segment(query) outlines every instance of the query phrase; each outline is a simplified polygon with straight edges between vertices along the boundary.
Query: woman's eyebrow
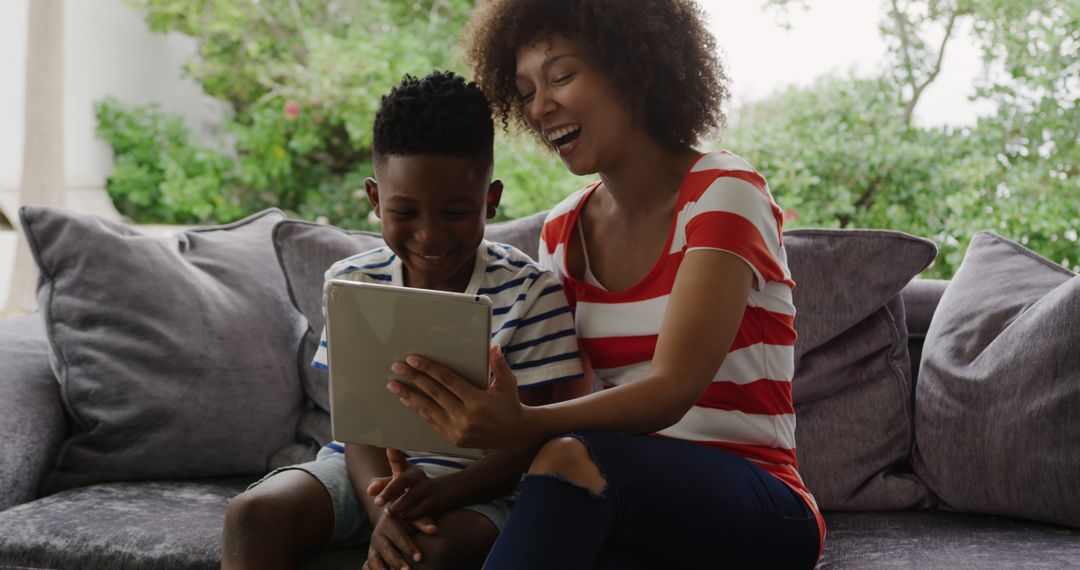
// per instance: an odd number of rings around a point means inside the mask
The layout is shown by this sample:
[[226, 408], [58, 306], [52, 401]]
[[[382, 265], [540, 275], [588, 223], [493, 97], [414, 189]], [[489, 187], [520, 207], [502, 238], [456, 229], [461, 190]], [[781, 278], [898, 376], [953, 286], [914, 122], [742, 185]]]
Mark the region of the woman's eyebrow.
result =
[[[560, 60], [567, 58], [578, 58], [578, 56], [572, 53], [565, 53], [557, 55], [547, 58], [541, 65], [541, 70], [545, 70], [550, 67], [555, 63]], [[526, 77], [519, 73], [516, 75], [516, 79], [523, 79]]]
[[576, 58], [577, 56], [571, 53], [564, 53], [562, 54], [556, 55], [546, 59], [541, 66], [543, 68], [547, 68], [562, 59], [569, 58]]

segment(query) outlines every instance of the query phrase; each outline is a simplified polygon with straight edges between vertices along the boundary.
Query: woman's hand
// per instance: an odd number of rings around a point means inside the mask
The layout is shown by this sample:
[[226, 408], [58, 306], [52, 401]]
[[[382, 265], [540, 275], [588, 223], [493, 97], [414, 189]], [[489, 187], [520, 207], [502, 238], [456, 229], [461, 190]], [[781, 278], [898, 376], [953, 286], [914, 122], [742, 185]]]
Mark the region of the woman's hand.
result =
[[489, 449], [513, 449], [526, 447], [541, 438], [542, 434], [529, 432], [530, 424], [524, 420], [527, 408], [520, 403], [516, 379], [498, 345], [489, 350], [490, 365], [495, 378], [486, 389], [476, 388], [452, 370], [421, 357], [411, 356], [393, 366], [393, 372], [415, 384], [415, 389], [399, 381], [391, 380], [387, 388], [399, 396], [403, 404], [429, 423], [445, 438], [458, 447]]
[[392, 471], [392, 476], [373, 479], [367, 490], [368, 495], [375, 497], [374, 501], [377, 506], [384, 507], [384, 514], [412, 521], [419, 530], [429, 529], [433, 532], [437, 531], [433, 519], [446, 511], [444, 497], [436, 479], [430, 479], [423, 470], [407, 461], [404, 454], [400, 450], [389, 448], [385, 451]]

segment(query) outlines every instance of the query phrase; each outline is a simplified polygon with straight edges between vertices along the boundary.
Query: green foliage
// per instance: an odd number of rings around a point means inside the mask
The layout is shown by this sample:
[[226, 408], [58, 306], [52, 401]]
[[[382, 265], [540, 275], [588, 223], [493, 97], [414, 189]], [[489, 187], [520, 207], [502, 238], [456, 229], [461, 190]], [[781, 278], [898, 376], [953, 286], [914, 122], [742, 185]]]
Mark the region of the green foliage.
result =
[[[942, 251], [928, 275], [947, 279], [957, 269], [972, 233], [986, 229], [997, 231], [1074, 270], [1080, 270], [1080, 172], [1080, 114], [1076, 105], [1080, 92], [1080, 5], [1066, 0], [886, 0], [881, 30], [890, 55], [878, 79], [826, 78], [806, 89], [792, 89], [741, 110], [728, 146], [755, 162], [767, 177], [782, 206], [798, 214], [790, 226], [872, 227], [897, 229], [935, 239]], [[935, 80], [941, 68], [941, 57], [959, 21], [970, 23], [988, 69], [973, 94], [997, 102], [997, 113], [963, 129], [923, 129], [912, 126], [911, 117], [925, 87]], [[766, 0], [765, 5], [779, 8], [808, 7], [808, 0]]]
[[[790, 214], [789, 227], [807, 226], [892, 228], [935, 239], [942, 251], [928, 275], [948, 278], [956, 269], [972, 233], [990, 228], [1074, 269], [1080, 266], [1080, 189], [1076, 170], [1080, 160], [1080, 116], [1075, 105], [1080, 88], [1080, 8], [1065, 0], [885, 0], [881, 30], [890, 52], [886, 65], [875, 78], [827, 77], [807, 88], [791, 89], [738, 110], [726, 146], [749, 159], [766, 175], [778, 200]], [[196, 223], [229, 221], [272, 205], [300, 216], [351, 228], [368, 228], [369, 206], [361, 188], [370, 175], [371, 124], [381, 96], [406, 74], [423, 75], [436, 68], [466, 72], [455, 52], [457, 37], [474, 4], [473, 0], [367, 0], [214, 2], [210, 0], [140, 0], [152, 31], [182, 33], [197, 40], [198, 54], [184, 69], [211, 95], [229, 103], [232, 112], [222, 127], [224, 136], [209, 147], [196, 143], [180, 119], [153, 106], [134, 106], [107, 99], [97, 106], [99, 135], [113, 147], [117, 165], [107, 187], [120, 211], [141, 222]], [[997, 102], [998, 113], [962, 130], [913, 127], [911, 117], [925, 87], [938, 77], [942, 53], [960, 21], [971, 23], [990, 71], [977, 87], [976, 96]], [[534, 137], [499, 135], [496, 142], [496, 175], [506, 183], [499, 219], [511, 219], [546, 209], [586, 181], [573, 177]], [[810, 6], [811, 0], [764, 0], [773, 7]]]
[[107, 184], [107, 190], [121, 213], [134, 219], [171, 223], [196, 223], [211, 219], [230, 221], [243, 215], [234, 196], [230, 196], [233, 165], [229, 159], [209, 150], [192, 145], [189, 134], [180, 117], [163, 114], [154, 106], [126, 106], [110, 98], [96, 104], [97, 134], [113, 147], [116, 158], [115, 169]]
[[[143, 0], [133, 3], [144, 11], [151, 30], [161, 33], [177, 32], [197, 39], [198, 55], [184, 69], [212, 96], [228, 102], [232, 112], [222, 128], [226, 136], [209, 148], [195, 143], [180, 119], [152, 106], [133, 106], [110, 100], [98, 104], [99, 135], [112, 145], [117, 166], [107, 186], [119, 210], [141, 222], [224, 222], [273, 205], [302, 217], [351, 228], [368, 228], [369, 205], [362, 191], [364, 179], [373, 174], [370, 158], [372, 123], [381, 97], [406, 74], [424, 75], [435, 69], [465, 70], [455, 56], [456, 40], [473, 6], [472, 0], [374, 0], [307, 2], [288, 0], [229, 2], [174, 0]], [[497, 175], [508, 180], [503, 212], [521, 215], [552, 206], [558, 197], [574, 189], [573, 177], [535, 145], [499, 141]]]
[[999, 118], [984, 119], [970, 129], [925, 129], [908, 126], [896, 84], [885, 78], [824, 77], [808, 88], [792, 88], [742, 109], [725, 144], [752, 162], [767, 178], [775, 197], [788, 213], [787, 227], [851, 227], [895, 229], [936, 240], [941, 253], [925, 276], [947, 279], [956, 271], [971, 236], [979, 230], [993, 230], [1075, 270], [1080, 268], [1080, 246], [1076, 232], [1080, 225], [1080, 198], [1074, 178], [1053, 167], [1054, 161], [1013, 148], [1012, 133]]
[[586, 185], [589, 179], [572, 175], [563, 165], [552, 149], [540, 143], [536, 137], [527, 133], [519, 133], [513, 136], [497, 132], [496, 140], [495, 175], [504, 181], [505, 188], [497, 220], [514, 219], [549, 209], [570, 193]]

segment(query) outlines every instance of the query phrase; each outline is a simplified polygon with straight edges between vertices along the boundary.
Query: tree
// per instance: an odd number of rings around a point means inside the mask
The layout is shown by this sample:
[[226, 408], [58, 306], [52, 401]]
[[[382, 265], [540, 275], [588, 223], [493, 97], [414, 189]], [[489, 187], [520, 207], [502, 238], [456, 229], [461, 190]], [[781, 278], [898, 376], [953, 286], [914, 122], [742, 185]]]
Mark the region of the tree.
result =
[[[1080, 185], [1078, 179], [1080, 119], [1075, 102], [1080, 91], [1080, 10], [1059, 0], [887, 0], [882, 28], [889, 50], [886, 68], [873, 78], [826, 77], [807, 89], [791, 89], [739, 111], [728, 142], [761, 167], [781, 202], [792, 211], [791, 225], [894, 228], [935, 239], [942, 251], [927, 275], [947, 278], [955, 271], [972, 233], [987, 228], [1018, 241], [1074, 270], [1080, 269]], [[910, 120], [923, 92], [940, 72], [942, 57], [960, 20], [970, 20], [989, 72], [975, 91], [975, 96], [995, 100], [998, 111], [969, 128], [916, 128]], [[791, 10], [794, 0], [768, 0], [767, 5]]]
[[[144, 0], [138, 2], [152, 31], [179, 32], [198, 40], [198, 57], [187, 63], [186, 70], [210, 95], [227, 102], [233, 113], [224, 126], [227, 136], [214, 149], [197, 146], [181, 120], [153, 106], [133, 106], [109, 99], [98, 104], [99, 135], [112, 145], [117, 165], [107, 185], [119, 211], [137, 220], [182, 223], [228, 221], [269, 206], [277, 206], [298, 215], [352, 228], [368, 228], [368, 203], [362, 192], [364, 178], [370, 176], [371, 125], [381, 97], [406, 74], [424, 75], [435, 69], [464, 70], [456, 55], [457, 38], [475, 3], [471, 0], [363, 0], [302, 3], [292, 0], [262, 0], [258, 2], [226, 2], [174, 0]], [[521, 184], [507, 186], [504, 211], [520, 214], [550, 205], [575, 182], [536, 144], [526, 141], [512, 145], [500, 138], [497, 151], [498, 174]], [[558, 193], [536, 186], [535, 179], [559, 186]]]

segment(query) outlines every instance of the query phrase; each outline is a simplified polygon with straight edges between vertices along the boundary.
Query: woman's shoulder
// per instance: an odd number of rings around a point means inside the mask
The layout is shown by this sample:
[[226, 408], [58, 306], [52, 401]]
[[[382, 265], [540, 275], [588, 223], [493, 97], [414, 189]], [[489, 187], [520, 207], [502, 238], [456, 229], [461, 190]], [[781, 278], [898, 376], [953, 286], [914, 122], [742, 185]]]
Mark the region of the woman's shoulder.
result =
[[693, 163], [686, 178], [682, 192], [682, 199], [688, 202], [694, 202], [700, 200], [734, 199], [739, 195], [731, 189], [739, 187], [756, 189], [756, 197], [763, 202], [762, 206], [767, 206], [773, 202], [770, 189], [764, 176], [745, 158], [726, 150], [721, 150], [703, 154]]
[[715, 172], [719, 173], [728, 172], [748, 172], [760, 175], [750, 162], [746, 158], [724, 149], [704, 153], [695, 161], [691, 168], [690, 172]]
[[544, 221], [542, 233], [543, 240], [553, 243], [558, 240], [557, 236], [563, 236], [567, 228], [573, 221], [573, 215], [590, 191], [599, 183], [592, 183], [572, 193], [561, 201], [549, 211]]
[[549, 211], [544, 221], [545, 225], [553, 221], [566, 216], [575, 210], [591, 189], [595, 187], [598, 183], [592, 183], [575, 191], [562, 200]]

